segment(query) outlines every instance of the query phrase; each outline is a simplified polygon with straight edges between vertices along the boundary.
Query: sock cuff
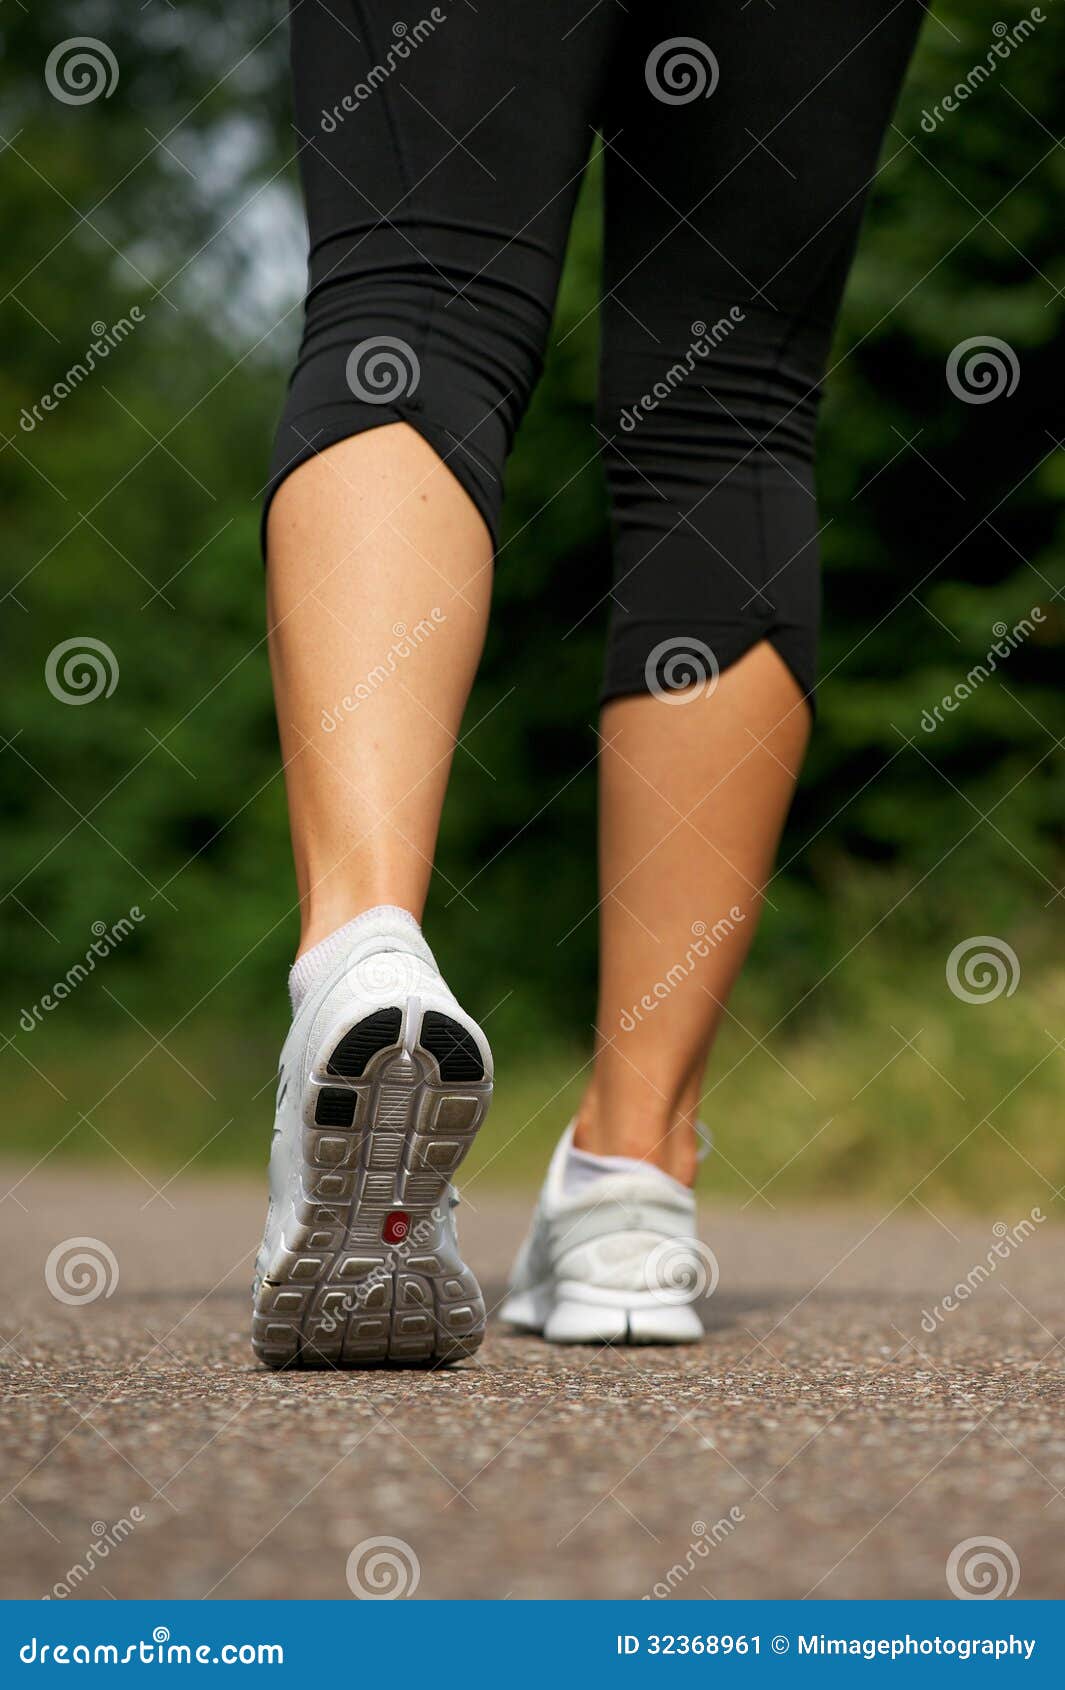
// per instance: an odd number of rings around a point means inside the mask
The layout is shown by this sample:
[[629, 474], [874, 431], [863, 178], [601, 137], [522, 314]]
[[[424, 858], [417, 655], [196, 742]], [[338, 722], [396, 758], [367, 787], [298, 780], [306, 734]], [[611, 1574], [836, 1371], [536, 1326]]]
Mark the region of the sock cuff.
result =
[[380, 905], [365, 911], [333, 932], [297, 960], [289, 971], [288, 986], [294, 1016], [307, 994], [340, 957], [346, 953], [357, 940], [362, 929], [370, 925], [382, 927], [410, 927], [420, 936], [420, 924], [410, 912], [398, 906]]
[[604, 1156], [584, 1151], [570, 1144], [563, 1167], [563, 1192], [566, 1197], [576, 1197], [602, 1177], [621, 1174], [636, 1174], [652, 1183], [664, 1182], [671, 1192], [679, 1190], [688, 1195], [690, 1190], [658, 1166], [636, 1159], [619, 1156]]

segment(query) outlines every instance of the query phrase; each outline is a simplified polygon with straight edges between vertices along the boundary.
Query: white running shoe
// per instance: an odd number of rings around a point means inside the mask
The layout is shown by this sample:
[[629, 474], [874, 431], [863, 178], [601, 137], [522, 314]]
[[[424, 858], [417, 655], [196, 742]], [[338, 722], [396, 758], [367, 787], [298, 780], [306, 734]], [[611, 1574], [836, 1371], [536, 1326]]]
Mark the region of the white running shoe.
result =
[[268, 1367], [358, 1367], [386, 1362], [432, 1364], [467, 1356], [482, 1342], [485, 1312], [479, 1285], [459, 1254], [453, 1211], [457, 1198], [449, 1182], [486, 1115], [492, 1088], [492, 1057], [487, 1038], [453, 998], [420, 931], [382, 917], [369, 918], [345, 957], [301, 1003], [281, 1054], [275, 1130], [270, 1160], [270, 1204], [253, 1287], [253, 1349]]
[[557, 1343], [694, 1343], [704, 1338], [704, 1328], [693, 1304], [717, 1284], [717, 1263], [711, 1251], [697, 1239], [694, 1193], [670, 1178], [636, 1172], [607, 1173], [578, 1195], [566, 1198], [562, 1181], [575, 1126], [571, 1121], [554, 1153], [529, 1233], [519, 1253], [501, 1315], [508, 1322]]

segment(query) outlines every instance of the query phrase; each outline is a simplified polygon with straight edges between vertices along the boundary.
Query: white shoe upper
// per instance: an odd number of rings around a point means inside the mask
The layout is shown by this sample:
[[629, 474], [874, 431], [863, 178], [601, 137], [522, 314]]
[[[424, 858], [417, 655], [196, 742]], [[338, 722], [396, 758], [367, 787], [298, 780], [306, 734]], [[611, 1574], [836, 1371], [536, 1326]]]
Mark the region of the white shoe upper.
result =
[[419, 928], [376, 910], [352, 923], [351, 941], [301, 999], [280, 1056], [276, 1114], [269, 1168], [270, 1201], [253, 1285], [256, 1352], [271, 1365], [307, 1364], [305, 1357], [347, 1365], [382, 1359], [444, 1359], [475, 1347], [483, 1330], [484, 1302], [458, 1251], [451, 1178], [485, 1115], [492, 1086], [492, 1055], [485, 1035], [448, 989]]
[[[487, 1040], [447, 987], [418, 927], [373, 910], [352, 924], [351, 943], [301, 1000], [281, 1054], [276, 1119], [270, 1159], [270, 1204], [255, 1273], [256, 1350], [271, 1366], [309, 1357], [349, 1363], [470, 1353], [483, 1331], [484, 1303], [457, 1249], [450, 1178], [484, 1116], [491, 1090], [492, 1059]], [[603, 1173], [581, 1192], [566, 1194], [565, 1171], [574, 1132], [570, 1124], [552, 1158], [532, 1225], [515, 1266], [502, 1318], [559, 1342], [695, 1342], [704, 1334], [694, 1303], [717, 1283], [717, 1261], [697, 1237], [694, 1194], [657, 1168]], [[396, 1242], [395, 1224], [409, 1227], [409, 1245]]]
[[691, 1342], [704, 1334], [694, 1303], [716, 1283], [716, 1261], [697, 1236], [694, 1192], [655, 1168], [604, 1174], [578, 1195], [566, 1195], [563, 1176], [574, 1134], [571, 1122], [554, 1153], [528, 1235], [517, 1258], [502, 1316], [513, 1324], [541, 1332], [550, 1341]]
[[460, 1008], [440, 974], [431, 949], [417, 927], [402, 927], [373, 912], [334, 967], [306, 994], [296, 1013], [280, 1054], [275, 1124], [269, 1167], [269, 1210], [255, 1275], [260, 1278], [278, 1244], [278, 1233], [287, 1218], [298, 1212], [304, 1197], [303, 1127], [312, 1125], [316, 1090], [312, 1082], [326, 1071], [330, 1053], [350, 1027], [386, 1006], [414, 1003], [415, 1014], [406, 1013], [403, 1034], [408, 1040], [416, 1035], [417, 1011], [425, 1006], [443, 1011], [476, 1033], [485, 1047], [486, 1071], [491, 1074], [491, 1057], [477, 1027]]

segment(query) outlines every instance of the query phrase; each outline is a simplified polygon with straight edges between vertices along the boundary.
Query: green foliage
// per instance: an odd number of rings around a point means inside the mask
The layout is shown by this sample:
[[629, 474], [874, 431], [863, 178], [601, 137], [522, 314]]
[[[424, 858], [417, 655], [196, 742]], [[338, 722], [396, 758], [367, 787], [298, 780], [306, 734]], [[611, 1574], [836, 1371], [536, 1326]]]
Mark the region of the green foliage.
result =
[[[187, 1068], [216, 1076], [217, 1026], [241, 1027], [253, 1093], [265, 1086], [284, 1021], [283, 977], [296, 932], [294, 889], [263, 636], [258, 510], [272, 427], [295, 338], [302, 238], [292, 205], [282, 5], [124, 7], [111, 0], [5, 8], [4, 193], [0, 485], [6, 537], [3, 800], [5, 819], [5, 1057], [45, 1149], [100, 1093], [111, 1093], [118, 1136], [150, 1150], [151, 1106], [128, 1078], [151, 1034], [175, 1043]], [[904, 1014], [911, 976], [925, 981], [919, 1007], [948, 1041], [980, 1036], [996, 1078], [1045, 1055], [1035, 1020], [968, 1022], [939, 986], [945, 953], [967, 933], [997, 932], [1023, 951], [1026, 986], [1053, 965], [1061, 934], [1061, 782], [1062, 520], [1063, 263], [1059, 232], [1065, 153], [1055, 140], [1065, 9], [1049, 4], [1039, 28], [929, 134], [921, 120], [1024, 12], [985, 0], [936, 6], [885, 149], [827, 386], [822, 435], [826, 626], [818, 732], [738, 1016], [799, 1045], [813, 1069], [843, 1042], [857, 1077], [865, 1047], [853, 1000], [866, 982], [866, 1015]], [[603, 492], [591, 428], [598, 270], [598, 171], [592, 166], [576, 220], [549, 365], [511, 462], [494, 620], [449, 794], [428, 923], [457, 990], [485, 1013], [505, 1056], [531, 1074], [545, 1049], [559, 1084], [579, 1065], [592, 1010], [595, 948], [595, 721], [609, 564]], [[121, 70], [110, 98], [64, 106], [45, 89], [44, 63], [56, 42], [84, 33], [106, 40]], [[83, 709], [59, 702], [44, 684], [49, 652], [82, 634], [107, 643], [119, 663], [116, 689]], [[946, 383], [946, 360], [959, 342], [992, 335], [1020, 360], [1016, 392], [983, 405], [959, 402]], [[99, 971], [30, 1036], [17, 1019], [88, 948], [94, 921], [110, 925], [137, 905], [145, 917]], [[166, 1157], [191, 1155], [225, 1123], [221, 1105], [183, 1084], [184, 1105], [160, 1108]], [[90, 375], [29, 429], [19, 419], [83, 357], [98, 330], [132, 316], [143, 316]], [[932, 732], [926, 716], [1034, 606], [1044, 619]], [[801, 1092], [782, 1095], [769, 1068], [734, 1110], [806, 1121]], [[828, 1187], [861, 1177], [860, 1153], [810, 1152]], [[91, 1047], [54, 1096], [36, 1075]], [[765, 1143], [768, 1172], [793, 1143], [787, 1124]], [[254, 1139], [252, 1126], [219, 1143], [238, 1153]], [[860, 1117], [857, 1145], [885, 1129]]]

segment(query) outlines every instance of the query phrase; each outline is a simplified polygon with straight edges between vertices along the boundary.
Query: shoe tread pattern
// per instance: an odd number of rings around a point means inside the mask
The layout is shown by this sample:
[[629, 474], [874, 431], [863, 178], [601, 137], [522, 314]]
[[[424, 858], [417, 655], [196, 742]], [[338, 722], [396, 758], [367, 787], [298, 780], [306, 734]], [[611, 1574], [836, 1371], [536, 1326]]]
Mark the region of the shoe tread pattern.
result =
[[[347, 1030], [335, 1045], [322, 1073], [311, 1073], [305, 1098], [300, 1194], [286, 1219], [281, 1242], [254, 1294], [253, 1347], [260, 1360], [272, 1368], [351, 1368], [378, 1365], [437, 1365], [470, 1356], [482, 1342], [486, 1310], [475, 1277], [439, 1233], [451, 1181], [486, 1114], [492, 1090], [474, 1037], [453, 1019], [432, 1010], [422, 1015], [416, 1043], [406, 1052], [399, 1038], [404, 1012], [398, 1007], [375, 1012]], [[408, 1241], [390, 1245], [382, 1241], [385, 1222], [398, 1210], [409, 1219]]]

